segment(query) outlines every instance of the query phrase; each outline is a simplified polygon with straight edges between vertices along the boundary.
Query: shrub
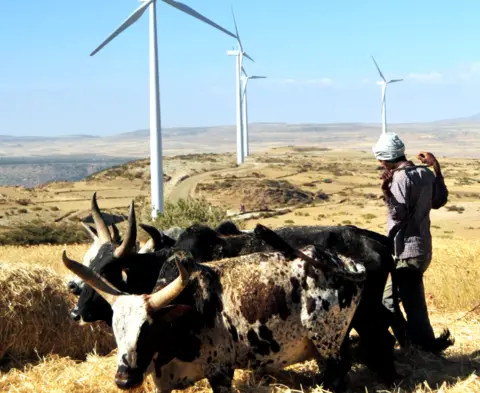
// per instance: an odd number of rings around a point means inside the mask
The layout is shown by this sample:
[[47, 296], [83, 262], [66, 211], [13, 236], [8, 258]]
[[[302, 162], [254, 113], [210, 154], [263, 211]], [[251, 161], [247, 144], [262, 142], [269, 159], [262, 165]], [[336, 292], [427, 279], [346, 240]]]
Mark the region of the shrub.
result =
[[28, 206], [31, 202], [30, 200], [26, 199], [20, 199], [16, 200], [16, 203], [22, 206]]
[[446, 206], [446, 209], [449, 211], [455, 211], [460, 214], [462, 214], [464, 212], [465, 208], [460, 206], [452, 205], [450, 206]]
[[181, 199], [176, 203], [166, 202], [164, 208], [164, 214], [159, 214], [154, 224], [156, 227], [163, 230], [175, 226], [184, 228], [196, 223], [200, 223], [212, 227], [214, 227], [227, 218], [226, 211], [218, 207], [210, 205], [205, 199], [200, 199], [196, 200], [190, 199]]
[[90, 239], [85, 231], [77, 223], [73, 224], [47, 224], [41, 221], [34, 221], [24, 224], [19, 224], [13, 227], [6, 232], [0, 234], [0, 245], [27, 245], [50, 244], [70, 244], [90, 242]]

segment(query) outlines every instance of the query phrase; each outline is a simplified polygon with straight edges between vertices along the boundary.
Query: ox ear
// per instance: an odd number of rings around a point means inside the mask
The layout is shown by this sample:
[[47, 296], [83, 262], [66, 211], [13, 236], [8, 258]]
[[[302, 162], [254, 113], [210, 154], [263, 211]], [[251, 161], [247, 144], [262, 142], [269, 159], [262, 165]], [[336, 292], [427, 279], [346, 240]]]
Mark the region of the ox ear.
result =
[[184, 304], [173, 304], [175, 305], [168, 306], [161, 309], [156, 312], [155, 317], [163, 323], [170, 325], [175, 331], [178, 327], [181, 329], [187, 327], [185, 326], [193, 327], [195, 315], [198, 313], [195, 307]]
[[157, 251], [165, 247], [171, 247], [175, 244], [175, 240], [171, 239], [171, 238], [160, 231], [156, 227], [141, 223], [139, 226], [146, 232], [147, 232], [150, 238], [142, 248], [142, 249], [151, 250], [152, 252]]
[[125, 295], [102, 277], [86, 266], [68, 258], [65, 250], [64, 249], [62, 257], [64, 265], [71, 271], [83, 280], [93, 288], [111, 305], [115, 303], [119, 296]]
[[136, 244], [136, 239], [137, 233], [135, 212], [134, 205], [134, 201], [132, 201], [129, 208], [128, 225], [127, 231], [124, 239], [121, 245], [114, 250], [114, 256], [118, 258], [127, 254], [132, 251]]
[[102, 244], [107, 243], [112, 241], [110, 233], [104, 220], [97, 203], [96, 196], [96, 192], [93, 193], [91, 204], [91, 212], [98, 234], [98, 236]]
[[161, 321], [170, 324], [178, 321], [183, 319], [184, 317], [188, 316], [192, 313], [197, 311], [193, 306], [181, 304], [176, 305], [170, 305], [160, 310], [161, 314], [160, 315]]
[[185, 252], [180, 252], [173, 255], [170, 259], [175, 259], [176, 266], [179, 272], [179, 276], [176, 279], [166, 286], [158, 291], [150, 295], [147, 295], [147, 302], [153, 311], [161, 309], [165, 307], [178, 297], [188, 284], [190, 276], [190, 274], [181, 262], [181, 259], [185, 259]]
[[147, 246], [149, 250], [155, 251], [159, 249], [163, 243], [163, 235], [156, 227], [141, 223], [141, 224], [138, 225], [150, 236], [150, 238], [147, 242], [144, 247]]

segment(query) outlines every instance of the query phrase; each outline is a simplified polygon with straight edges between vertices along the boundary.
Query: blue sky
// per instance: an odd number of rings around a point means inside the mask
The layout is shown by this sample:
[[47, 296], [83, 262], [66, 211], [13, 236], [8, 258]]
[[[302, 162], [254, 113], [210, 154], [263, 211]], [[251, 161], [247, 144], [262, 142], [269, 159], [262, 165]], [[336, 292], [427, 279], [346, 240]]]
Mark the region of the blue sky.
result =
[[[249, 0], [183, 0], [187, 4], [225, 27], [233, 30], [230, 8], [233, 4], [245, 50], [255, 59], [256, 63], [244, 62], [249, 73], [269, 76], [266, 80], [251, 81], [249, 88], [249, 121], [254, 122], [380, 122], [380, 87], [376, 85], [377, 73], [369, 55], [373, 54], [387, 78], [405, 78], [404, 82], [392, 85], [388, 92], [388, 122], [428, 121], [469, 115], [480, 112], [480, 52], [478, 42], [480, 35], [480, 3], [476, 0], [451, 1], [413, 0], [394, 1], [366, 0], [323, 1]], [[140, 4], [134, 0], [84, 0], [80, 1], [50, 0], [1, 1], [0, 25], [0, 134], [20, 135], [109, 134], [147, 128], [149, 119], [148, 36], [148, 13], [136, 24], [119, 36], [93, 58], [88, 54]], [[233, 39], [158, 0], [158, 21], [162, 122], [164, 127], [224, 125], [235, 123], [235, 63], [225, 52], [235, 44]]]

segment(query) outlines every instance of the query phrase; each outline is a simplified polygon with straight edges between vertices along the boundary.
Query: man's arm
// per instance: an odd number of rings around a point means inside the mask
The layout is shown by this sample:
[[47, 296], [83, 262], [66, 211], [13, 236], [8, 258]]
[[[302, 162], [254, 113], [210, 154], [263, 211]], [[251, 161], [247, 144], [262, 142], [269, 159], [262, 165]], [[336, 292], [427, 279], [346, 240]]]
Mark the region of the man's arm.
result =
[[419, 158], [422, 162], [428, 166], [432, 166], [435, 174], [435, 179], [433, 184], [432, 199], [432, 209], [438, 209], [442, 207], [447, 203], [448, 199], [448, 190], [445, 183], [439, 162], [433, 154], [426, 152], [420, 152], [417, 158]]

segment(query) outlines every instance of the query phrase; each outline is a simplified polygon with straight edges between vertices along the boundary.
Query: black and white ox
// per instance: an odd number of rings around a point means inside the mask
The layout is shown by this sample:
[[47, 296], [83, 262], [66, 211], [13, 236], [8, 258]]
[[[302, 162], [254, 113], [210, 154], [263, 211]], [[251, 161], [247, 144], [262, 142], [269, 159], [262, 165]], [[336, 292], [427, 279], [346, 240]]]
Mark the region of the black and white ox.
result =
[[292, 364], [315, 358], [321, 368], [326, 370], [323, 381], [326, 386], [336, 386], [350, 368], [341, 361], [341, 348], [362, 294], [366, 270], [363, 265], [348, 258], [307, 246], [300, 251], [301, 258], [291, 258], [280, 252], [258, 253], [202, 264], [196, 263], [192, 257], [180, 251], [172, 256], [178, 270], [177, 277], [164, 287], [149, 295], [130, 295], [120, 291], [90, 268], [69, 259], [64, 251], [63, 260], [65, 265], [93, 288], [111, 305], [113, 312], [113, 330], [118, 348], [118, 365], [115, 382], [119, 388], [130, 389], [141, 385], [146, 375], [151, 374], [158, 390], [162, 392], [185, 388], [204, 378], [208, 379], [214, 393], [231, 392], [234, 370], [238, 368], [254, 368], [257, 374], [274, 373]]

